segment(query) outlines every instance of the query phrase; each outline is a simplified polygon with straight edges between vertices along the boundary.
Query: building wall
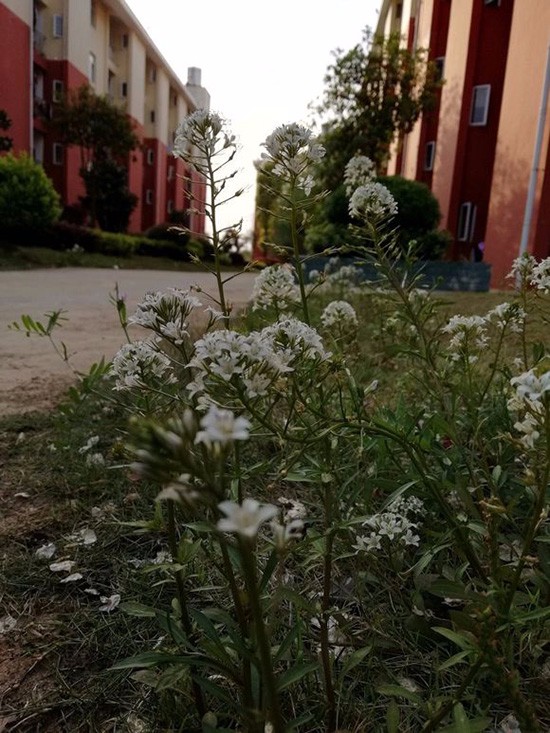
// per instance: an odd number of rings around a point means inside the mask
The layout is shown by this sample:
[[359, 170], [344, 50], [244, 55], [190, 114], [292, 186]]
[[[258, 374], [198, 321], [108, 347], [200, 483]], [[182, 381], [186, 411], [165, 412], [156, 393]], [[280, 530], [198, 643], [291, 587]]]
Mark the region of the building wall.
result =
[[[508, 53], [507, 72], [503, 92], [492, 185], [492, 189], [485, 243], [485, 259], [492, 263], [494, 287], [503, 287], [511, 263], [518, 253], [527, 196], [527, 190], [532, 164], [548, 47], [550, 42], [550, 4], [545, 0], [529, 0], [529, 3], [515, 1]], [[550, 109], [547, 109], [544, 141], [539, 168], [529, 250], [539, 257], [550, 256], [550, 154], [549, 150], [550, 128]]]
[[[154, 163], [149, 167], [142, 149], [134, 150], [129, 161], [129, 187], [139, 197], [139, 203], [130, 220], [130, 231], [137, 231], [167, 219], [169, 200], [171, 208], [185, 208], [190, 193], [184, 189], [184, 165], [174, 160], [174, 176], [168, 181], [169, 154], [176, 126], [198, 106], [190, 89], [175, 76], [126, 4], [117, 0], [48, 0], [44, 3], [31, 0], [0, 0], [0, 27], [3, 33], [0, 48], [0, 108], [5, 108], [14, 123], [8, 134], [14, 139], [15, 152], [33, 152], [33, 136], [36, 140], [34, 152], [51, 177], [65, 204], [77, 203], [84, 192], [79, 173], [81, 165], [80, 152], [76, 147], [62, 150], [61, 158], [54, 159], [54, 145], [59, 143], [48, 124], [54, 106], [53, 81], [62, 82], [64, 94], [89, 82], [97, 94], [106, 95], [129, 115], [139, 139], [154, 153]], [[200, 84], [200, 69], [194, 69], [192, 91], [205, 105], [209, 99], [208, 93]], [[193, 225], [204, 227], [204, 216], [194, 216]], [[149, 190], [152, 203], [145, 204], [145, 194]], [[55, 16], [62, 17], [62, 31], [55, 21]], [[91, 53], [95, 60], [92, 80]]]
[[[30, 151], [32, 144], [31, 129], [31, 74], [30, 70], [31, 44], [29, 13], [22, 12], [26, 9], [30, 10], [30, 4], [11, 0], [10, 7], [0, 4], [0, 25], [2, 36], [2, 51], [0, 55], [0, 108], [5, 110], [12, 123], [11, 128], [4, 133], [13, 139], [13, 150], [15, 154], [25, 151]], [[13, 59], [20, 59], [16, 65]]]

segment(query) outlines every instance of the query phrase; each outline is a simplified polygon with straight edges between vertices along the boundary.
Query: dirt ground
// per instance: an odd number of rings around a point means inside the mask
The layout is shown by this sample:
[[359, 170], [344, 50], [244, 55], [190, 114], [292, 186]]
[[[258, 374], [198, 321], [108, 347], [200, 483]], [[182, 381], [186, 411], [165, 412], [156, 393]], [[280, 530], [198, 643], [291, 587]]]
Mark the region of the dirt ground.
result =
[[[0, 414], [5, 415], [45, 409], [56, 404], [76, 377], [53, 349], [47, 338], [33, 336], [26, 338], [25, 333], [11, 330], [7, 326], [25, 314], [31, 315], [34, 319], [45, 323], [44, 313], [63, 308], [69, 320], [53, 335], [64, 342], [75, 369], [85, 371], [103, 356], [110, 359], [125, 341], [114, 306], [109, 301], [109, 293], [114, 292], [116, 282], [126, 298], [128, 314], [132, 314], [137, 304], [148, 290], [164, 290], [169, 287], [187, 288], [195, 284], [203, 291], [197, 294], [205, 305], [215, 305], [206, 295], [216, 293], [215, 278], [208, 273], [190, 273], [158, 271], [65, 268], [61, 269], [0, 272]], [[236, 310], [245, 305], [250, 296], [255, 275], [246, 273], [231, 280], [226, 286], [226, 292]]]

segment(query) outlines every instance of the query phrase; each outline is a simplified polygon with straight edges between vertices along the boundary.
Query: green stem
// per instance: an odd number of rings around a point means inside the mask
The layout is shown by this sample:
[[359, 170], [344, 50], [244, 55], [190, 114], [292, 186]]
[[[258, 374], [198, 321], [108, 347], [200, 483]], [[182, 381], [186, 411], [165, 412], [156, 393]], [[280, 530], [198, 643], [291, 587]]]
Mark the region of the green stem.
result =
[[[332, 668], [330, 656], [329, 623], [330, 593], [331, 595], [332, 552], [334, 540], [334, 532], [330, 531], [326, 537], [326, 544], [323, 562], [323, 592], [320, 623], [320, 632], [321, 656], [327, 703], [326, 728], [327, 733], [332, 733], [336, 728], [336, 700], [332, 675]], [[329, 489], [327, 489], [324, 496], [328, 493]]]
[[[187, 595], [185, 589], [183, 571], [184, 570], [180, 569], [175, 572], [176, 587], [181, 616], [182, 625], [186, 635], [190, 643], [194, 644], [194, 637], [192, 625], [188, 610]], [[178, 551], [178, 546], [175, 517], [175, 509], [173, 501], [167, 502], [168, 520], [168, 533], [169, 545], [173, 561], [177, 563]], [[201, 720], [206, 712], [206, 708], [201, 688], [193, 678], [196, 669], [190, 665], [190, 675], [192, 679], [192, 690], [196, 708]]]
[[293, 261], [299, 284], [304, 320], [306, 324], [310, 325], [310, 319], [307, 299], [307, 295], [305, 290], [304, 275], [300, 257], [297, 232], [297, 210], [294, 198], [296, 185], [294, 180], [291, 185], [293, 193], [292, 197], [290, 217], [290, 222], [293, 252]]
[[271, 649], [264, 622], [256, 571], [256, 562], [252, 543], [244, 538], [238, 538], [243, 569], [250, 607], [253, 618], [256, 638], [262, 671], [262, 677], [267, 695], [267, 717], [273, 728], [273, 733], [285, 733], [285, 727], [280, 708], [276, 678], [274, 673]]
[[217, 282], [220, 308], [223, 314], [225, 327], [229, 329], [229, 312], [227, 308], [225, 297], [224, 286], [221, 271], [221, 266], [219, 248], [219, 235], [216, 222], [216, 199], [215, 176], [210, 155], [209, 155], [207, 160], [210, 195], [210, 217], [212, 228], [212, 242], [214, 250], [215, 264], [215, 274]]

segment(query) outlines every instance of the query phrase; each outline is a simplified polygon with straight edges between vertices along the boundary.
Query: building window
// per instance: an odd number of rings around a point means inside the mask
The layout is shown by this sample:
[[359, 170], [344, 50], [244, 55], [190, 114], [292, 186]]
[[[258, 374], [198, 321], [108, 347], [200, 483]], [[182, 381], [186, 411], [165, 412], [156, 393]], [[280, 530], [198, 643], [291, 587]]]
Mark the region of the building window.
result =
[[170, 214], [174, 211], [174, 205], [173, 200], [168, 200], [167, 203], [167, 213]]
[[477, 209], [477, 207], [471, 202], [465, 202], [460, 205], [457, 235], [457, 241], [469, 242], [473, 239]]
[[126, 98], [128, 93], [127, 82], [122, 82], [121, 85], [121, 96]]
[[434, 59], [436, 81], [442, 81], [444, 77], [445, 65], [445, 57], [441, 56]]
[[499, 7], [500, 5], [500, 0], [484, 0], [484, 5], [488, 6], [492, 6]]
[[167, 171], [167, 180], [169, 181], [173, 180], [174, 176], [174, 167], [173, 165], [169, 165]]
[[155, 111], [153, 110], [151, 110], [150, 115], [150, 122], [153, 123], [155, 122]]
[[122, 46], [123, 48], [127, 48], [129, 44], [129, 35], [126, 33], [125, 32], [122, 36]]
[[64, 85], [63, 81], [55, 79], [52, 84], [52, 100], [55, 102], [59, 102], [62, 100], [64, 92]]
[[148, 189], [146, 190], [146, 194], [145, 201], [146, 199], [146, 204], [151, 205], [153, 202], [153, 191], [152, 189]]
[[91, 51], [89, 54], [89, 68], [88, 72], [89, 80], [92, 84], [95, 84], [97, 75], [96, 55]]
[[149, 67], [148, 75], [148, 79], [150, 83], [155, 83], [156, 81], [156, 69], [153, 65]]
[[43, 164], [44, 154], [44, 137], [42, 133], [34, 129], [33, 144], [33, 158], [36, 163]]
[[59, 14], [54, 14], [52, 18], [53, 28], [53, 38], [61, 38], [63, 35], [63, 15]]
[[424, 164], [424, 171], [431, 171], [433, 170], [435, 154], [436, 142], [434, 141], [430, 141], [426, 143], [425, 151]]
[[90, 18], [91, 26], [95, 28], [97, 23], [97, 8], [95, 0], [91, 0], [90, 13]]
[[63, 165], [63, 145], [60, 143], [54, 143], [52, 153], [52, 160], [54, 165]]
[[149, 165], [153, 165], [154, 163], [154, 150], [152, 149], [148, 149], [147, 152], [147, 164]]
[[484, 126], [487, 124], [491, 85], [489, 84], [485, 84], [483, 85], [478, 85], [473, 87], [472, 101], [470, 119], [470, 125], [475, 126]]

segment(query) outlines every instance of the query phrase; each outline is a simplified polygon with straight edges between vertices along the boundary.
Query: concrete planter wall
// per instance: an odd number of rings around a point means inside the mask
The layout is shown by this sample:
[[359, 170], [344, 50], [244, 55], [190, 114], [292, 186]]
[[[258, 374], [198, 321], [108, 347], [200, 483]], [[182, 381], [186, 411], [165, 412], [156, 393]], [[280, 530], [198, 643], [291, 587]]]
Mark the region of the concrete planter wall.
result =
[[[428, 288], [435, 288], [444, 291], [470, 291], [485, 292], [490, 290], [491, 265], [486, 263], [439, 261], [416, 262], [412, 271], [421, 275], [420, 286]], [[351, 257], [340, 257], [341, 266], [355, 264], [363, 273], [364, 279], [370, 281], [376, 281], [379, 276], [374, 266], [366, 264], [359, 264], [360, 259]], [[307, 278], [312, 270], [323, 272], [329, 258], [320, 256], [305, 261], [304, 266]]]

